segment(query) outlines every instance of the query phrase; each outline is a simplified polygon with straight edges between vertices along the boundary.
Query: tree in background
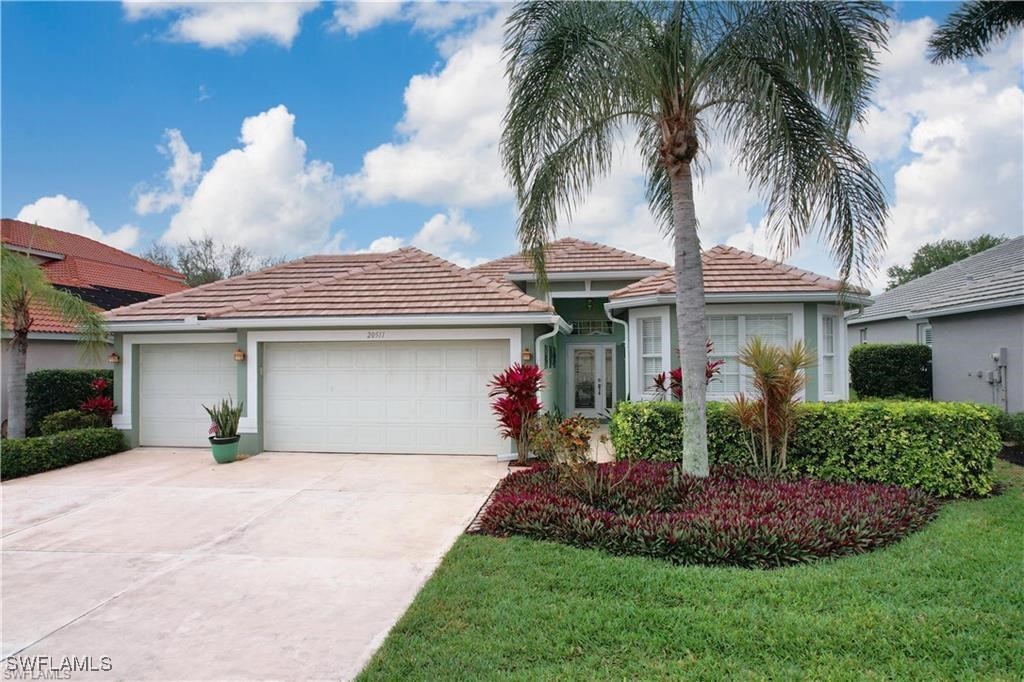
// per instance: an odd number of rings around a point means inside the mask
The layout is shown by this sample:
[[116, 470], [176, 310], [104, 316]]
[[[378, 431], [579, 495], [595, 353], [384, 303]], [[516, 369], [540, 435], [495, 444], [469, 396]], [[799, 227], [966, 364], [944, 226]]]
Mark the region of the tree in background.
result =
[[963, 3], [958, 9], [950, 14], [942, 25], [937, 29], [929, 40], [929, 55], [933, 63], [943, 63], [982, 55], [989, 51], [994, 43], [1004, 38], [1015, 28], [1024, 27], [1024, 3], [1017, 1], [973, 1]]
[[887, 290], [903, 284], [993, 247], [1005, 241], [1006, 237], [985, 234], [970, 240], [941, 240], [923, 245], [915, 252], [909, 266], [892, 266], [887, 269], [888, 282]]
[[207, 236], [201, 239], [190, 239], [182, 244], [172, 247], [154, 243], [141, 257], [159, 265], [175, 270], [184, 275], [189, 286], [193, 287], [245, 274], [284, 262], [283, 258], [264, 257], [259, 259], [245, 247], [215, 242], [212, 237]]
[[8, 435], [12, 438], [24, 438], [26, 425], [26, 364], [29, 332], [32, 328], [32, 308], [49, 310], [66, 324], [76, 327], [83, 357], [96, 358], [107, 343], [106, 327], [102, 316], [79, 297], [54, 287], [39, 267], [27, 256], [2, 247], [2, 309], [3, 325], [13, 334], [10, 341], [11, 357], [8, 378]]
[[874, 269], [884, 248], [887, 210], [882, 185], [867, 158], [850, 143], [848, 131], [865, 114], [877, 71], [876, 51], [887, 42], [887, 7], [872, 2], [526, 2], [517, 5], [506, 22], [504, 47], [511, 92], [500, 146], [504, 167], [516, 194], [519, 211], [517, 233], [524, 254], [530, 255], [540, 286], [546, 286], [544, 246], [587, 197], [597, 179], [610, 173], [625, 135], [634, 139], [647, 165], [647, 196], [652, 213], [674, 239], [676, 318], [682, 367], [684, 423], [683, 471], [707, 476], [705, 305], [694, 183], [712, 141], [731, 151], [765, 201], [766, 234], [784, 253], [792, 250], [811, 232], [816, 230], [837, 260], [842, 279]]

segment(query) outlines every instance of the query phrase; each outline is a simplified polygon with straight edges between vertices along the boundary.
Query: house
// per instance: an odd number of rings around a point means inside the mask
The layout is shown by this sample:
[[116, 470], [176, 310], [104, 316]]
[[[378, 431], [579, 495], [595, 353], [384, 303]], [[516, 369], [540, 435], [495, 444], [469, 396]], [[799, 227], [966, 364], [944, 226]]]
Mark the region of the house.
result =
[[[264, 450], [386, 453], [509, 454], [511, 445], [499, 438], [487, 396], [487, 381], [512, 362], [536, 362], [546, 370], [545, 405], [565, 412], [605, 413], [621, 399], [647, 396], [651, 374], [673, 365], [672, 275], [666, 264], [601, 245], [565, 238], [549, 245], [549, 292], [542, 296], [527, 264], [518, 254], [467, 270], [411, 246], [387, 253], [314, 256], [107, 312], [119, 361], [115, 368], [116, 426], [126, 432], [132, 445], [197, 446], [205, 444], [209, 422], [201, 406], [228, 396], [245, 403], [240, 429], [244, 453]], [[744, 338], [760, 333], [782, 343], [803, 339], [826, 359], [827, 370], [814, 374], [806, 398], [845, 396], [845, 352], [838, 282], [728, 247], [716, 247], [705, 255], [710, 324], [717, 349], [731, 364], [716, 395], [727, 398], [742, 380], [734, 355]]]
[[921, 343], [932, 347], [933, 397], [937, 400], [970, 401], [994, 404], [1010, 412], [1024, 411], [1024, 239], [1023, 235], [885, 292], [869, 307], [849, 315], [846, 320], [850, 348], [857, 343]]
[[[4, 247], [30, 256], [40, 267], [54, 286], [77, 295], [98, 309], [107, 310], [183, 290], [187, 287], [181, 274], [83, 236], [16, 220], [4, 219], [0, 222], [0, 233]], [[96, 361], [83, 360], [76, 344], [75, 329], [67, 325], [45, 307], [34, 307], [26, 361], [28, 371], [47, 368], [79, 368], [106, 366], [106, 357]], [[3, 366], [6, 370], [8, 349], [6, 342], [3, 346]], [[4, 415], [6, 415], [6, 382], [4, 388]], [[9, 333], [4, 331], [4, 339], [9, 338]]]

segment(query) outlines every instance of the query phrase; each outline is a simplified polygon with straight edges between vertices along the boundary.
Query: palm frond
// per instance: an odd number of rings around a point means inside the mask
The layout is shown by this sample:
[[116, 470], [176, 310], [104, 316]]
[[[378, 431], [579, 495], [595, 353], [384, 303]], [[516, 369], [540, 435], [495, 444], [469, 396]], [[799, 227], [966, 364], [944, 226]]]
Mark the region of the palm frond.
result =
[[960, 8], [950, 14], [929, 40], [929, 57], [933, 63], [942, 63], [983, 55], [993, 43], [1007, 36], [1013, 29], [1024, 26], [1024, 3], [999, 1], [973, 1], [963, 3]]

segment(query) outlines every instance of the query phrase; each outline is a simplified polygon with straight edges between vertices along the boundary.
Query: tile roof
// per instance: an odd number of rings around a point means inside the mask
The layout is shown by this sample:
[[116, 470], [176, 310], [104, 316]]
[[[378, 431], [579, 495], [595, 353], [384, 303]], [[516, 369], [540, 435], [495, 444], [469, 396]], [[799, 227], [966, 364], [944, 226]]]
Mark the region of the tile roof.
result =
[[[139, 292], [145, 295], [156, 296], [177, 292], [187, 288], [182, 274], [83, 236], [12, 219], [3, 219], [0, 223], [0, 234], [5, 245], [63, 256], [63, 258], [48, 258], [43, 254], [38, 254], [39, 266], [53, 285], [71, 290], [94, 303], [115, 298], [110, 295], [112, 291]], [[56, 315], [40, 306], [32, 306], [32, 332], [73, 333], [75, 329], [61, 321]], [[92, 297], [87, 294], [94, 289], [97, 296]]]
[[462, 268], [411, 246], [384, 254], [355, 254], [311, 256], [254, 273], [217, 282], [110, 311], [106, 316], [111, 322], [176, 320], [191, 316], [222, 319], [342, 316], [554, 312], [550, 305], [527, 295], [511, 284], [499, 282]]
[[[592, 242], [567, 237], [549, 243], [546, 252], [546, 269], [548, 273], [599, 272], [650, 270], [660, 270], [670, 267], [665, 263], [608, 246]], [[473, 272], [493, 277], [504, 277], [508, 275], [532, 275], [533, 271], [526, 258], [521, 254], [516, 254], [485, 263], [472, 268]]]
[[858, 322], [914, 316], [940, 315], [949, 310], [975, 306], [989, 308], [1024, 304], [1024, 236], [1013, 239], [894, 288], [880, 295], [871, 306], [847, 319]]
[[[705, 294], [791, 293], [838, 292], [843, 291], [843, 284], [839, 281], [745, 251], [724, 245], [718, 245], [702, 253], [702, 263]], [[675, 272], [671, 269], [663, 273], [646, 278], [610, 294], [610, 299], [674, 294], [676, 290]], [[846, 291], [867, 294], [866, 290], [848, 286]]]

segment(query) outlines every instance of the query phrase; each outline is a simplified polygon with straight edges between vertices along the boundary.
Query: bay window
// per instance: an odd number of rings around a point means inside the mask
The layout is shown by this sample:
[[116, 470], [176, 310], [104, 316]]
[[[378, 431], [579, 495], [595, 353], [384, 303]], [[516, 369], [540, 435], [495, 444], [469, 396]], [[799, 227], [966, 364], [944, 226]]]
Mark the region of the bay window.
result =
[[664, 371], [663, 340], [662, 330], [663, 322], [661, 315], [653, 317], [644, 317], [639, 319], [639, 333], [640, 337], [639, 350], [641, 385], [643, 394], [653, 393], [654, 381], [655, 377]]
[[822, 387], [824, 395], [834, 395], [836, 391], [836, 379], [835, 375], [836, 365], [836, 337], [836, 315], [822, 315]]

